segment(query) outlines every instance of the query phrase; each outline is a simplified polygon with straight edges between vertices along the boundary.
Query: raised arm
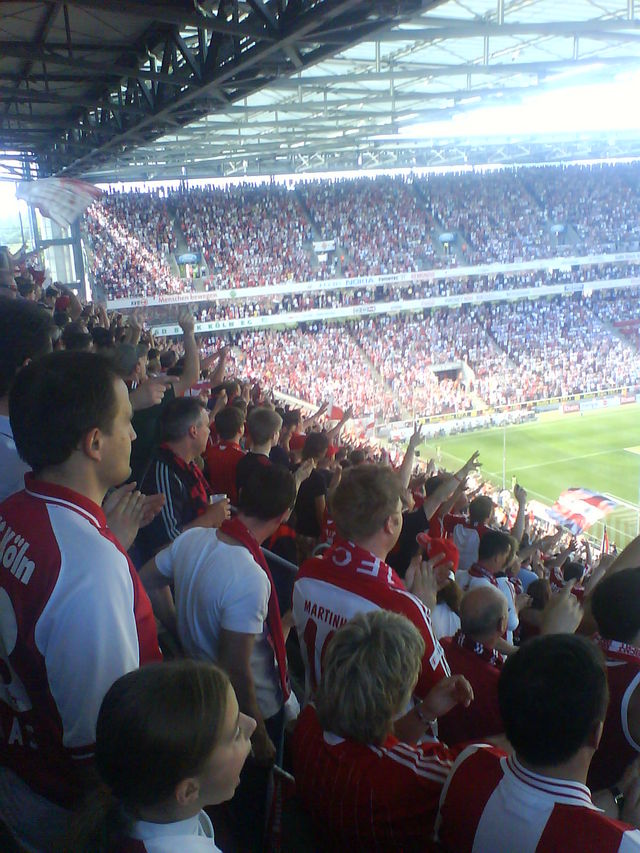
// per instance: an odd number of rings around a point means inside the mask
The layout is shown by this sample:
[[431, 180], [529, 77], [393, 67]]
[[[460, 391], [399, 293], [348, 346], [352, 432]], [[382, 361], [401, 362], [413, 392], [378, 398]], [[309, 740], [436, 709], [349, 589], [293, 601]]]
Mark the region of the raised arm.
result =
[[408, 488], [414, 463], [416, 449], [422, 440], [421, 429], [420, 425], [415, 425], [413, 434], [411, 435], [403, 461], [398, 471], [402, 485], [405, 490]]
[[464, 481], [470, 472], [479, 469], [479, 464], [477, 460], [480, 451], [476, 451], [456, 473], [446, 480], [429, 496], [425, 499], [422, 508], [428, 521], [433, 517], [443, 502], [448, 500], [454, 493], [459, 484]]
[[176, 397], [182, 396], [199, 380], [200, 372], [200, 358], [194, 332], [195, 324], [194, 318], [190, 311], [187, 310], [180, 315], [179, 323], [183, 331], [183, 338], [185, 354], [184, 359], [184, 366], [182, 374], [174, 384], [174, 392]]
[[517, 483], [514, 490], [514, 496], [518, 502], [518, 512], [513, 526], [511, 530], [511, 535], [515, 537], [520, 544], [524, 531], [524, 526], [527, 494], [526, 490]]

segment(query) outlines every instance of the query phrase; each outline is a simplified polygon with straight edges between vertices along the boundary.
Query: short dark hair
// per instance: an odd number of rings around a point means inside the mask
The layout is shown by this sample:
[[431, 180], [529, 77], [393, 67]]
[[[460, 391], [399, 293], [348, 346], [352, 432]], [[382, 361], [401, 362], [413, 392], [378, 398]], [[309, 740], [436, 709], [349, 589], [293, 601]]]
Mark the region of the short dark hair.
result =
[[324, 433], [318, 432], [312, 432], [307, 435], [302, 451], [302, 460], [315, 459], [321, 459], [326, 453], [330, 444], [328, 436]]
[[30, 301], [0, 297], [0, 397], [6, 396], [17, 372], [27, 359], [34, 359], [51, 351], [54, 328], [50, 314], [40, 306]]
[[469, 519], [474, 523], [481, 523], [487, 521], [491, 516], [493, 510], [494, 504], [491, 498], [486, 495], [479, 495], [470, 502], [469, 509]]
[[240, 408], [233, 406], [227, 406], [216, 414], [215, 419], [215, 425], [216, 431], [219, 437], [226, 440], [234, 438], [242, 429], [245, 422], [245, 417], [244, 413]]
[[282, 412], [283, 428], [290, 429], [301, 423], [302, 417], [300, 409], [289, 409]]
[[441, 485], [449, 479], [449, 475], [445, 474], [439, 474], [429, 477], [425, 482], [425, 493], [426, 497], [430, 497], [436, 490]]
[[269, 464], [256, 468], [240, 491], [238, 508], [244, 515], [264, 521], [272, 520], [294, 506], [296, 498], [296, 489], [294, 477], [287, 469], [279, 465]]
[[167, 350], [169, 351], [162, 352], [160, 356], [160, 363], [162, 368], [164, 369], [173, 367], [178, 361], [178, 357], [174, 350]]
[[494, 530], [489, 530], [480, 538], [478, 556], [478, 560], [486, 559], [490, 559], [498, 555], [511, 552], [512, 546], [512, 539], [509, 534], [502, 531]]
[[579, 580], [583, 577], [585, 570], [585, 566], [581, 563], [577, 561], [566, 560], [562, 567], [563, 576], [565, 581]]
[[30, 363], [18, 372], [9, 397], [10, 423], [19, 455], [37, 473], [45, 468], [62, 464], [69, 458], [83, 436], [96, 427], [109, 434], [117, 413], [116, 383], [118, 378], [108, 359], [100, 355], [78, 351], [62, 352], [46, 355]]
[[582, 637], [573, 635], [551, 635], [532, 639], [509, 657], [503, 668], [498, 685], [499, 704], [506, 735], [518, 755], [534, 766], [555, 766], [569, 760], [584, 745], [595, 726], [605, 718], [608, 701], [608, 690], [604, 659], [596, 644]]
[[178, 441], [187, 436], [190, 427], [194, 425], [206, 408], [198, 397], [184, 397], [174, 399], [164, 407], [160, 419], [160, 442]]
[[99, 348], [111, 348], [115, 346], [114, 336], [112, 331], [103, 327], [98, 326], [91, 329], [91, 335], [95, 346]]
[[22, 297], [26, 297], [35, 291], [35, 286], [33, 281], [30, 277], [18, 275], [19, 276], [15, 276], [15, 280], [18, 291]]
[[592, 613], [597, 623], [600, 634], [607, 639], [628, 643], [633, 643], [640, 629], [640, 568], [628, 568], [608, 576], [596, 586], [591, 603]]
[[84, 328], [80, 323], [72, 322], [66, 326], [62, 334], [62, 340], [67, 350], [89, 350], [93, 341], [92, 337]]

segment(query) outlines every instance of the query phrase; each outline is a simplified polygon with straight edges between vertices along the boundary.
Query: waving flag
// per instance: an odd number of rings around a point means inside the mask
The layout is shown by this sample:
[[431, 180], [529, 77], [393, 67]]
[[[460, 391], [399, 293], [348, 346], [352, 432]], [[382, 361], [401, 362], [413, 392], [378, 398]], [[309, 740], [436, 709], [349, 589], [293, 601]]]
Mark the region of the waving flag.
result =
[[616, 507], [616, 502], [612, 499], [584, 488], [572, 488], [563, 492], [552, 507], [547, 510], [547, 514], [555, 523], [566, 528], [575, 535], [588, 528], [596, 522], [601, 520], [612, 510]]
[[44, 216], [53, 220], [61, 226], [69, 226], [76, 220], [81, 213], [101, 195], [102, 191], [90, 183], [71, 178], [48, 178], [34, 181], [24, 181], [19, 183], [16, 192], [16, 196], [31, 205], [38, 208]]

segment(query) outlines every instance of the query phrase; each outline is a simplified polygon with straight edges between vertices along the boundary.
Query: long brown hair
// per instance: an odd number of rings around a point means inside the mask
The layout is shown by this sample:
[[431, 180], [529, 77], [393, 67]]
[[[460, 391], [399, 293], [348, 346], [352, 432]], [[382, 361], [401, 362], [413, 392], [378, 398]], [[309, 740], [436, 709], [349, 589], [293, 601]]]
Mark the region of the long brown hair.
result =
[[75, 819], [64, 849], [80, 853], [102, 853], [111, 849], [130, 829], [139, 809], [162, 803], [170, 797], [178, 783], [189, 776], [198, 774], [214, 749], [219, 738], [227, 703], [229, 679], [221, 670], [207, 662], [181, 660], [144, 666], [119, 678], [105, 695], [97, 720], [95, 761], [103, 785], [93, 792]]

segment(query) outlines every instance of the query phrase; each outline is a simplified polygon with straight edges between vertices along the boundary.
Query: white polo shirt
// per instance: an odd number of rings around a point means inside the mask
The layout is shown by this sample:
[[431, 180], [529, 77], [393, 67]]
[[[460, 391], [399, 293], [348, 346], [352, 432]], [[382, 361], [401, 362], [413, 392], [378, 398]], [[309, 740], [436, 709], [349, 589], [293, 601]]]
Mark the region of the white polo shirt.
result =
[[8, 416], [0, 415], [0, 502], [24, 488], [24, 474], [30, 470], [29, 466], [19, 458]]

